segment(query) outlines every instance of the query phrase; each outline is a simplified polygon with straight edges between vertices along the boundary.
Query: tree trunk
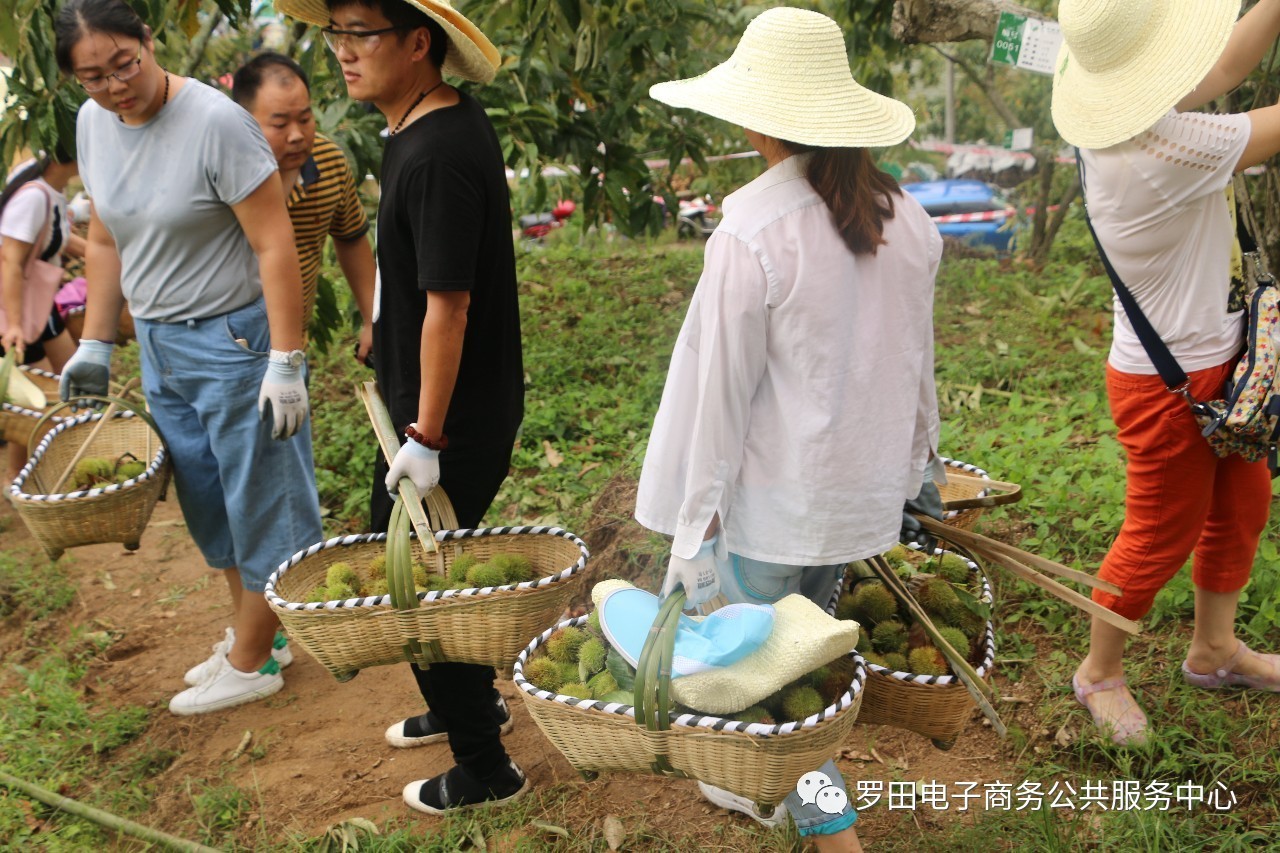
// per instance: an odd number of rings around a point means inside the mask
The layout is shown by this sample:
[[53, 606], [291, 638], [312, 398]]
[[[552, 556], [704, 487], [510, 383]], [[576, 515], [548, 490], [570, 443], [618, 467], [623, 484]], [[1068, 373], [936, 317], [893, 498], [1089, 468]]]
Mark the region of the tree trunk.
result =
[[1000, 12], [1010, 12], [1031, 17], [1042, 16], [1008, 0], [896, 0], [891, 28], [894, 37], [906, 44], [954, 42], [978, 39], [990, 40], [994, 34]]
[[1078, 176], [1075, 176], [1057, 205], [1058, 209], [1053, 213], [1048, 225], [1042, 242], [1032, 252], [1031, 257], [1033, 265], [1037, 269], [1043, 268], [1051, 248], [1071, 206], [1079, 194], [1081, 189]]
[[1033, 221], [1030, 255], [1034, 257], [1038, 255], [1045, 240], [1053, 175], [1056, 169], [1056, 165], [1053, 152], [1044, 146], [1035, 149], [1035, 155], [1040, 171], [1040, 178]]

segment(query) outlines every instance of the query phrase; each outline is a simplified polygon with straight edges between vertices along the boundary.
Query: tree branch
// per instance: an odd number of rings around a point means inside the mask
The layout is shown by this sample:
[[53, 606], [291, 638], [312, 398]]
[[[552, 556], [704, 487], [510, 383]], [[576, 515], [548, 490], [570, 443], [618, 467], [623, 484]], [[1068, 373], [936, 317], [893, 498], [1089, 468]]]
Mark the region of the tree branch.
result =
[[1006, 125], [1010, 129], [1022, 127], [1023, 123], [1018, 120], [999, 93], [989, 80], [985, 79], [971, 64], [961, 58], [951, 55], [936, 45], [930, 46], [945, 58], [960, 68], [970, 80], [974, 82], [983, 92]]
[[956, 42], [979, 39], [990, 41], [994, 34], [1000, 12], [1009, 12], [1033, 18], [1045, 16], [1008, 0], [897, 0], [893, 9], [892, 32], [894, 37], [905, 44]]
[[192, 41], [187, 55], [180, 67], [179, 74], [184, 77], [193, 75], [202, 61], [206, 50], [213, 36], [214, 31], [224, 18], [221, 9], [215, 9], [210, 12]]

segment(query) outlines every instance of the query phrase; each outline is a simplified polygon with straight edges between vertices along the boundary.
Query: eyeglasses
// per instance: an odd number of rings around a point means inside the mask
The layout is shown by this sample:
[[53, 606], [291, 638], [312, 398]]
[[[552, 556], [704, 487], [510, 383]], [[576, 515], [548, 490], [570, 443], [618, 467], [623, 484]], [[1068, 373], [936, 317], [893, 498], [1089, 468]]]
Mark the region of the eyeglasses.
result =
[[370, 30], [342, 30], [331, 28], [321, 28], [324, 39], [330, 50], [336, 54], [341, 50], [346, 50], [358, 55], [367, 55], [375, 51], [380, 44], [380, 35], [404, 29], [403, 25]]
[[77, 81], [87, 93], [93, 94], [101, 92], [108, 88], [110, 78], [114, 77], [121, 82], [126, 82], [135, 78], [141, 73], [142, 51], [140, 50], [138, 56], [119, 68], [115, 72], [85, 80], [77, 78]]

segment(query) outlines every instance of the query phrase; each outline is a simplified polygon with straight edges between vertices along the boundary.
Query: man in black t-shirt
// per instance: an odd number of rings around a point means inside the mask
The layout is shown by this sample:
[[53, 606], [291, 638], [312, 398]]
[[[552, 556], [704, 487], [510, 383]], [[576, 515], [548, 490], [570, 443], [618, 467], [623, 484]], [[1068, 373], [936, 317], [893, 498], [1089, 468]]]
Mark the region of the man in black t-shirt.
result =
[[[449, 496], [461, 527], [478, 527], [509, 469], [512, 448], [523, 413], [523, 371], [509, 197], [500, 143], [483, 109], [472, 97], [444, 83], [442, 73], [488, 83], [498, 65], [498, 52], [473, 24], [440, 0], [328, 0], [328, 20], [320, 20], [315, 0], [276, 0], [279, 10], [324, 28], [353, 98], [374, 103], [390, 126], [383, 160], [377, 234], [378, 285], [375, 297], [373, 347], [378, 385], [395, 423], [408, 437], [388, 470], [380, 455], [371, 503], [372, 529], [386, 530], [397, 481], [408, 476], [423, 498], [439, 483]], [[409, 747], [448, 739], [457, 766], [435, 777], [408, 783], [402, 796], [410, 807], [432, 814], [516, 799], [530, 784], [502, 747], [500, 733], [511, 728], [510, 712], [494, 687], [495, 671], [489, 667], [444, 662], [413, 672], [430, 711], [394, 724], [386, 733], [392, 746]]]

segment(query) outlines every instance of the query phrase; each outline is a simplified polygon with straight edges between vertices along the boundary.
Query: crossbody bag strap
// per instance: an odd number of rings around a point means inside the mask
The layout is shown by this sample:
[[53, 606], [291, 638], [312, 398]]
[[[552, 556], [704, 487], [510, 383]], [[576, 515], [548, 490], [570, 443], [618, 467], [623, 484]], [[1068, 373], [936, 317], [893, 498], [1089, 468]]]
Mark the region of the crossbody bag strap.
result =
[[[61, 247], [61, 239], [58, 240], [58, 245], [54, 245], [51, 236], [54, 214], [56, 207], [49, 192], [36, 179], [29, 182], [17, 191], [21, 192], [30, 188], [39, 191], [46, 203], [46, 213], [43, 226], [37, 237], [32, 249], [32, 253], [28, 257], [28, 265], [35, 260], [48, 261]], [[48, 239], [48, 246], [42, 251], [37, 248], [45, 243]]]
[[1084, 164], [1077, 147], [1076, 156], [1082, 191], [1086, 222], [1108, 276], [1137, 336], [1169, 392], [1187, 395], [1189, 381], [1186, 374], [1141, 309], [1136, 300], [1121, 280], [1110, 261], [1094, 228], [1088, 212]]

